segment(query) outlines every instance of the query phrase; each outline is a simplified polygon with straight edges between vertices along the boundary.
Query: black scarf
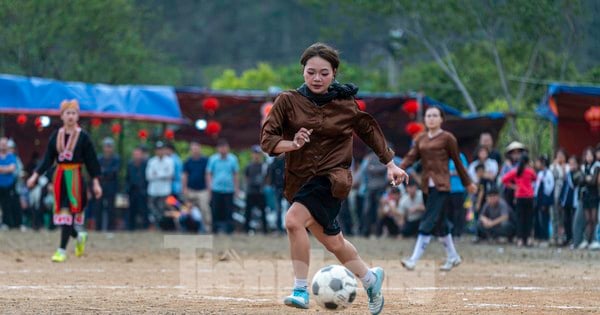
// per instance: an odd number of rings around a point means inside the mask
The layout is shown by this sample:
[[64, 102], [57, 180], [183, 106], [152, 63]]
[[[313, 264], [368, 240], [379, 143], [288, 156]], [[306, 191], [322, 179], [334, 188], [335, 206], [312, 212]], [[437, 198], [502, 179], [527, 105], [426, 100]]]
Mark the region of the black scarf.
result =
[[335, 99], [347, 99], [353, 97], [358, 91], [358, 87], [352, 83], [346, 84], [341, 84], [335, 80], [329, 87], [327, 93], [323, 94], [316, 94], [311, 91], [305, 83], [297, 89], [298, 92], [319, 106], [323, 105], [330, 102]]

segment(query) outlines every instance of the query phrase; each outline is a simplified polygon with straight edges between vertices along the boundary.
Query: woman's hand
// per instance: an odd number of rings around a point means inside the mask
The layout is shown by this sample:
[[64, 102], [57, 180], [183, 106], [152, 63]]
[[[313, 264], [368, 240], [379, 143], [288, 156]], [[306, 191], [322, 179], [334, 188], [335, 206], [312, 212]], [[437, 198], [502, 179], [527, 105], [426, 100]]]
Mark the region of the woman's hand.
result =
[[293, 142], [293, 146], [297, 149], [299, 149], [305, 145], [306, 143], [310, 142], [310, 136], [312, 133], [313, 129], [308, 130], [305, 128], [301, 128], [294, 136]]
[[29, 178], [26, 183], [28, 188], [30, 189], [34, 187], [36, 185], [38, 177], [39, 176], [37, 172], [34, 172]]
[[404, 183], [408, 184], [409, 177], [407, 173], [402, 169], [399, 167], [395, 165], [393, 161], [391, 161], [386, 165], [387, 167], [387, 173], [388, 179], [391, 183], [392, 186], [396, 186], [399, 185], [404, 182]]
[[96, 178], [94, 178], [93, 183], [93, 192], [96, 199], [100, 199], [102, 196], [102, 189], [98, 179]]

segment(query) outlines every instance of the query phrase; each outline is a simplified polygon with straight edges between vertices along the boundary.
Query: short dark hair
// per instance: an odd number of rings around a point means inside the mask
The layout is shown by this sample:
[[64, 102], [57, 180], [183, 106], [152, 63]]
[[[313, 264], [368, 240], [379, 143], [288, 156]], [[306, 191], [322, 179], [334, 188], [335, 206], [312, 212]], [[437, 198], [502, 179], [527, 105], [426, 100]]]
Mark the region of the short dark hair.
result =
[[300, 62], [303, 67], [306, 66], [307, 61], [312, 58], [316, 56], [320, 57], [324, 59], [329, 62], [335, 71], [339, 66], [340, 62], [339, 54], [337, 50], [328, 45], [323, 43], [317, 42], [306, 48], [301, 57]]
[[477, 164], [475, 167], [475, 171], [484, 170], [485, 170], [485, 166], [482, 164]]
[[492, 187], [488, 189], [487, 194], [488, 196], [493, 195], [499, 195], [500, 193], [500, 191], [498, 187], [494, 186], [492, 186]]
[[217, 141], [217, 147], [225, 146], [229, 146], [229, 144], [227, 140], [222, 138]]

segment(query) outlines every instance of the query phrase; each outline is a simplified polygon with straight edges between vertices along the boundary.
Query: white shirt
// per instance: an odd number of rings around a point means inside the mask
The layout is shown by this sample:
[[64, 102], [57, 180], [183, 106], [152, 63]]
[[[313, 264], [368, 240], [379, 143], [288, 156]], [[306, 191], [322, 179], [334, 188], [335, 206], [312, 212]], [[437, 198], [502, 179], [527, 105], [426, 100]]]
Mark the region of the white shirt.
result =
[[408, 193], [403, 194], [400, 200], [398, 208], [399, 213], [405, 215], [407, 221], [411, 222], [420, 219], [424, 213], [424, 211], [420, 211], [412, 213], [409, 213], [408, 210], [415, 207], [419, 205], [424, 205], [423, 195], [421, 190], [418, 190], [415, 195], [414, 199], [410, 197]]
[[535, 186], [535, 196], [539, 195], [538, 194], [538, 191], [542, 181], [543, 179], [544, 186], [544, 190], [543, 192], [545, 196], [549, 196], [552, 194], [554, 187], [555, 182], [552, 172], [548, 169], [545, 170], [541, 171], [538, 172], [536, 181]]
[[154, 197], [162, 197], [170, 195], [172, 191], [172, 182], [174, 174], [174, 162], [172, 158], [167, 156], [160, 158], [157, 156], [153, 156], [148, 162], [146, 169], [146, 178], [148, 182], [148, 186], [147, 191], [149, 196]]
[[[499, 168], [498, 163], [494, 159], [488, 158], [483, 163], [485, 173], [491, 173], [495, 178], [498, 174]], [[469, 164], [468, 171], [468, 173], [471, 178], [472, 181], [476, 183], [478, 182], [478, 179], [476, 175], [476, 171], [475, 169], [478, 164], [483, 164], [478, 160], [476, 160]]]

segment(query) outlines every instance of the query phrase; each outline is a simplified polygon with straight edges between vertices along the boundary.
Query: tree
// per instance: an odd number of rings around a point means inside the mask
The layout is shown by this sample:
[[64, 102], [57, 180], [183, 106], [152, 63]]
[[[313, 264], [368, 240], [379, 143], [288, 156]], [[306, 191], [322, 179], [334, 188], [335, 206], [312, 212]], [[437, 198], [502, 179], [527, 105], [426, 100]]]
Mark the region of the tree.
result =
[[30, 76], [50, 77], [62, 80], [69, 80], [110, 83], [178, 83], [180, 72], [177, 68], [164, 65], [165, 56], [148, 48], [142, 41], [140, 21], [146, 14], [138, 9], [132, 1], [124, 0], [103, 1], [99, 0], [74, 0], [70, 1], [50, 0], [41, 1], [29, 0], [2, 0], [0, 6], [0, 71]]

